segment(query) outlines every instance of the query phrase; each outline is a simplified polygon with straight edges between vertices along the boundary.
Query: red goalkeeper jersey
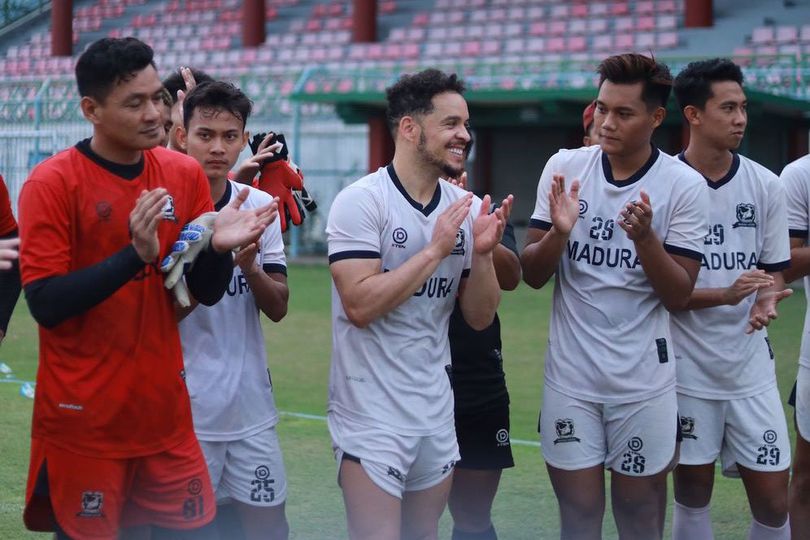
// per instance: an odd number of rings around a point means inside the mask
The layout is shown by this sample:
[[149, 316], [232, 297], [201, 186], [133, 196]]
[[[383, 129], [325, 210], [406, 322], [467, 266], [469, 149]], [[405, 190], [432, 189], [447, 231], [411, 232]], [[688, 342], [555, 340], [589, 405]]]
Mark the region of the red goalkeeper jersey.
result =
[[[192, 430], [189, 400], [184, 381], [182, 353], [171, 295], [164, 287], [158, 262], [146, 265], [142, 271], [105, 300], [85, 312], [50, 328], [39, 327], [40, 349], [32, 434], [79, 454], [100, 457], [123, 458], [156, 453], [179, 444]], [[182, 226], [200, 214], [213, 209], [208, 182], [199, 164], [190, 157], [158, 147], [144, 152], [143, 172], [131, 181], [117, 175], [74, 147], [58, 154], [36, 167], [23, 187], [20, 200], [21, 271], [23, 286], [43, 278], [62, 275], [94, 265], [130, 244], [129, 215], [142, 191], [165, 187], [171, 196], [158, 229], [161, 257], [168, 253]]]
[[12, 212], [10, 199], [8, 190], [3, 177], [0, 174], [0, 237], [5, 236], [17, 230], [17, 223]]

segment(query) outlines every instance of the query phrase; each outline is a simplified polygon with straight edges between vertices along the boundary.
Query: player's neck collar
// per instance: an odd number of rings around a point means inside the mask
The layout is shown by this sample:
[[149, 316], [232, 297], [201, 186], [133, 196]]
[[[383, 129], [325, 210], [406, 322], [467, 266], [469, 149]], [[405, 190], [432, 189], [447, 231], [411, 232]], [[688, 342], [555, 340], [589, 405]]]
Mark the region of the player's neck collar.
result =
[[227, 205], [230, 201], [232, 193], [232, 186], [230, 181], [226, 180], [225, 190], [221, 198], [216, 202], [214, 206], [216, 211], [218, 212]]
[[651, 142], [651, 154], [647, 161], [643, 166], [627, 179], [617, 181], [614, 177], [611, 164], [606, 153], [602, 152], [602, 162], [603, 172], [607, 182], [617, 187], [626, 187], [633, 184], [641, 179], [647, 173], [657, 160], [660, 152]]
[[429, 216], [432, 211], [437, 207], [441, 199], [441, 186], [437, 183], [435, 190], [430, 202], [424, 206], [412, 198], [402, 184], [394, 168], [393, 163], [392, 163], [385, 167], [393, 183], [398, 190], [408, 202], [413, 207], [424, 215]]
[[[740, 165], [740, 158], [738, 153], [732, 151], [732, 162], [730, 168], [724, 176], [716, 181], [712, 180], [701, 173], [710, 188], [717, 190], [718, 189], [730, 181], [736, 174]], [[688, 165], [695, 170], [700, 173], [686, 158], [685, 151], [680, 152], [677, 157], [684, 163]]]
[[90, 144], [92, 138], [88, 138], [79, 142], [75, 145], [76, 149], [92, 161], [109, 172], [126, 180], [133, 180], [141, 175], [144, 169], [144, 158], [142, 153], [139, 163], [131, 164], [121, 164], [110, 161], [102, 157], [93, 151]]

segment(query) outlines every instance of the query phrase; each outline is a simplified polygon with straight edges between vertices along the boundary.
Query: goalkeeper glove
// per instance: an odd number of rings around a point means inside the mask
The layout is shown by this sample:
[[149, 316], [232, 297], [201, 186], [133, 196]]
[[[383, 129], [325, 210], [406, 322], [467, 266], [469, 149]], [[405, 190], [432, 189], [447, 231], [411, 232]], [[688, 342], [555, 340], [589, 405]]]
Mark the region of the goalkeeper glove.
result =
[[183, 227], [177, 240], [173, 245], [169, 253], [161, 263], [160, 268], [166, 275], [164, 286], [172, 291], [181, 306], [186, 307], [191, 303], [186, 285], [182, 278], [184, 274], [190, 271], [199, 253], [209, 245], [211, 236], [213, 232], [213, 226], [217, 213], [212, 211], [201, 215]]
[[258, 188], [279, 199], [278, 209], [282, 232], [286, 231], [290, 222], [294, 225], [300, 225], [304, 218], [303, 208], [294, 195], [293, 191], [299, 191], [303, 189], [302, 177], [294, 171], [287, 161], [279, 160], [262, 165], [261, 173], [258, 184]]

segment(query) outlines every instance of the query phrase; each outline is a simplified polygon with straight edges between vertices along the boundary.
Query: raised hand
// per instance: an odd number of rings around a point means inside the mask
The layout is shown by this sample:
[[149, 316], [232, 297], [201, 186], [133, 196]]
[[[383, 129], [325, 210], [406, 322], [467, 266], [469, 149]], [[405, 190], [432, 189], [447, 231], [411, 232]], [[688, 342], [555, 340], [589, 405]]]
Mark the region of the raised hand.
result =
[[439, 257], [443, 258], [449, 255], [455, 246], [459, 228], [469, 212], [473, 197], [473, 193], [467, 193], [447, 207], [438, 218], [434, 227], [433, 233], [429, 247], [434, 249]]
[[769, 325], [770, 321], [778, 318], [777, 305], [783, 299], [788, 297], [793, 293], [792, 289], [783, 289], [785, 290], [763, 293], [759, 294], [756, 301], [749, 312], [749, 320], [745, 332], [746, 334], [750, 334]]
[[725, 304], [730, 305], [737, 305], [746, 297], [760, 289], [769, 287], [774, 284], [774, 280], [773, 276], [760, 269], [743, 272], [732, 284], [723, 291], [723, 299]]
[[577, 180], [572, 181], [570, 192], [566, 194], [565, 176], [556, 173], [553, 177], [552, 185], [548, 195], [549, 203], [549, 211], [553, 227], [559, 232], [563, 234], [569, 234], [578, 220], [579, 214], [579, 191], [580, 185]]
[[620, 213], [621, 218], [618, 222], [619, 226], [627, 233], [627, 237], [633, 241], [643, 240], [650, 233], [653, 213], [648, 194], [643, 189], [640, 193], [640, 201], [630, 201]]
[[248, 277], [255, 273], [259, 268], [256, 259], [256, 255], [258, 252], [258, 242], [253, 242], [241, 248], [234, 256], [234, 263], [239, 266], [245, 276]]
[[473, 236], [475, 253], [484, 254], [491, 252], [500, 243], [513, 203], [513, 196], [509, 195], [493, 213], [488, 213], [490, 205], [490, 196], [486, 195], [483, 200], [479, 214], [473, 222]]
[[232, 201], [219, 212], [214, 223], [211, 245], [215, 251], [222, 253], [257, 241], [267, 226], [275, 220], [278, 215], [278, 197], [274, 198], [270, 204], [256, 209], [246, 210], [239, 209], [248, 196], [249, 188], [243, 188]]
[[163, 218], [162, 210], [168, 199], [168, 191], [162, 187], [149, 191], [142, 191], [129, 217], [129, 227], [132, 240], [132, 244], [141, 260], [146, 263], [151, 263], [158, 257], [160, 246], [157, 231], [158, 224]]

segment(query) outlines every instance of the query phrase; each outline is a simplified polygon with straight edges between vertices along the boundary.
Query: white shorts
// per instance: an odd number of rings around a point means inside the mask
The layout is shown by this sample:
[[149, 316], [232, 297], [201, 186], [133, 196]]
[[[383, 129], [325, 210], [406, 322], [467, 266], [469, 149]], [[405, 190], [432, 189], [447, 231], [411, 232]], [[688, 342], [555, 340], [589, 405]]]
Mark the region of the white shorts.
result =
[[545, 384], [540, 423], [543, 456], [547, 463], [556, 468], [564, 470], [579, 470], [602, 464], [615, 472], [629, 476], [650, 476], [665, 470], [672, 461], [675, 453], [678, 425], [675, 389], [645, 401], [620, 404], [596, 403], [577, 399], [558, 392]]
[[275, 428], [271, 427], [247, 438], [235, 441], [199, 441], [207, 463], [213, 489], [218, 502], [233, 500], [253, 506], [270, 507], [282, 504], [286, 500], [287, 484], [281, 448]]
[[810, 441], [810, 369], [799, 364], [796, 387], [795, 420], [798, 435], [802, 437], [805, 441]]
[[696, 465], [713, 463], [720, 457], [723, 475], [738, 478], [737, 464], [756, 471], [769, 472], [783, 471], [789, 467], [791, 458], [789, 437], [785, 415], [777, 386], [751, 397], [727, 400], [710, 400], [677, 394], [683, 439], [681, 446], [679, 464]]
[[332, 414], [328, 414], [328, 423], [333, 442], [333, 448], [337, 462], [338, 482], [341, 463], [345, 459], [359, 462], [370, 479], [383, 491], [401, 499], [405, 492], [425, 490], [438, 484], [451, 474], [455, 465], [460, 459], [455, 430], [453, 423], [440, 433], [424, 436], [403, 436], [377, 428], [353, 424]]

